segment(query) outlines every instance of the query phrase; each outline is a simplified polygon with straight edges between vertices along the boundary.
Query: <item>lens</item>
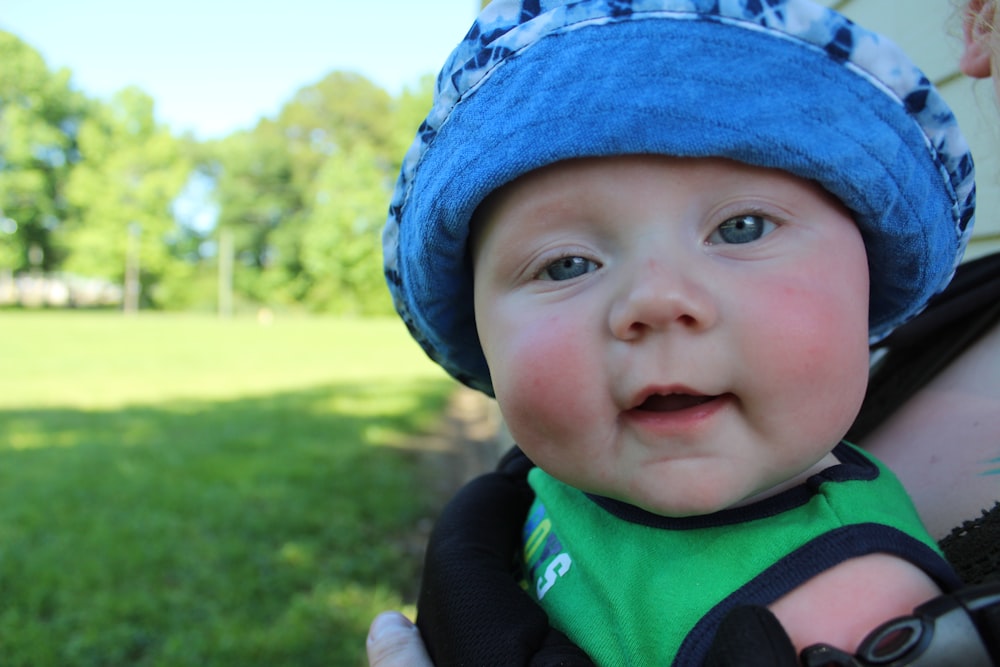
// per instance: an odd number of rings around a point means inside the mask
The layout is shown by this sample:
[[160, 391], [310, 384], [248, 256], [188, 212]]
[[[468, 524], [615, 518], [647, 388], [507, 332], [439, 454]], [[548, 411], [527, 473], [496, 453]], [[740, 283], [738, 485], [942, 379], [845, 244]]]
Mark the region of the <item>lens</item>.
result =
[[870, 663], [875, 664], [887, 664], [899, 659], [913, 649], [920, 641], [923, 630], [923, 624], [917, 618], [904, 618], [891, 621], [878, 628], [865, 639], [859, 650], [859, 656]]

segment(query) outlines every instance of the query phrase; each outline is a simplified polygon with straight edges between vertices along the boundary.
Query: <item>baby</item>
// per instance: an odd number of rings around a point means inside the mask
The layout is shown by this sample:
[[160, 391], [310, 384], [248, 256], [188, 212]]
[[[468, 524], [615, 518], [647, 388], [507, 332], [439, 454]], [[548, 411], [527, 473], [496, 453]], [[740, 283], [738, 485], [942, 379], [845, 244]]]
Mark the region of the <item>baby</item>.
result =
[[511, 434], [536, 467], [528, 477], [537, 497], [525, 524], [523, 566], [529, 590], [555, 625], [600, 664], [702, 664], [722, 617], [740, 605], [762, 605], [773, 611], [799, 650], [821, 640], [849, 651], [875, 626], [960, 583], [923, 529], [902, 487], [884, 466], [841, 440], [861, 406], [867, 379], [868, 345], [917, 313], [948, 283], [971, 231], [974, 191], [971, 157], [951, 114], [929, 82], [892, 43], [809, 1], [661, 0], [499, 1], [488, 6], [441, 72], [435, 103], [404, 163], [384, 235], [386, 272], [397, 309], [427, 353], [458, 379], [495, 397]]

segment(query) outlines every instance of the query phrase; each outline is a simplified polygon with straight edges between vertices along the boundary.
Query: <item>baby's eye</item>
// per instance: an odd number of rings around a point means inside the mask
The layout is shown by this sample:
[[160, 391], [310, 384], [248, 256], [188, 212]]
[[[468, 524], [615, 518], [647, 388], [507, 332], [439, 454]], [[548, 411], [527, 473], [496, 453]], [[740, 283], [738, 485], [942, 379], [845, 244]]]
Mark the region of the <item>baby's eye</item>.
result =
[[545, 280], [560, 281], [569, 280], [593, 271], [598, 268], [597, 263], [584, 257], [576, 256], [562, 257], [556, 261], [549, 264], [543, 269], [539, 275], [539, 279]]
[[711, 244], [743, 244], [753, 242], [767, 235], [776, 228], [775, 224], [763, 216], [748, 214], [734, 217], [726, 220], [714, 230], [708, 240]]

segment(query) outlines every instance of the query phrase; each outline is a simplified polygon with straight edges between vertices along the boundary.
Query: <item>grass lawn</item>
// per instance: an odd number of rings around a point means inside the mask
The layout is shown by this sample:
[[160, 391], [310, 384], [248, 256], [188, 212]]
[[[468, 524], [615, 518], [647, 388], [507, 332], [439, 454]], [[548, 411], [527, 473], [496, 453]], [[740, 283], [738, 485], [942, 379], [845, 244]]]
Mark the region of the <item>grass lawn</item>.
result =
[[397, 320], [277, 319], [268, 327], [248, 318], [222, 322], [211, 317], [43, 312], [2, 312], [0, 318], [0, 659], [2, 667], [165, 666], [362, 666], [366, 627], [376, 612], [411, 601], [417, 576], [413, 527], [433, 509], [414, 453], [401, 446], [409, 435], [432, 428], [453, 385], [416, 347]]

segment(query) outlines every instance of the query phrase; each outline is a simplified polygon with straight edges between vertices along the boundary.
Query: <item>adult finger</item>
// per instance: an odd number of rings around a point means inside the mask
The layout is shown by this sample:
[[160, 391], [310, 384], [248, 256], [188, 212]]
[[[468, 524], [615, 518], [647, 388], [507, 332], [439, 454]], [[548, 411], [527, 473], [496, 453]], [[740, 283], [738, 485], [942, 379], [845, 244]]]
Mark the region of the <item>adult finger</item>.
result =
[[397, 612], [384, 612], [376, 617], [371, 624], [366, 644], [369, 667], [433, 667], [417, 629], [406, 617]]

